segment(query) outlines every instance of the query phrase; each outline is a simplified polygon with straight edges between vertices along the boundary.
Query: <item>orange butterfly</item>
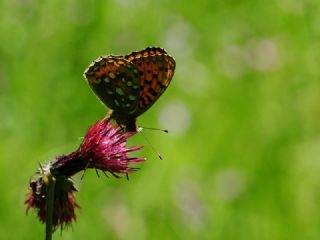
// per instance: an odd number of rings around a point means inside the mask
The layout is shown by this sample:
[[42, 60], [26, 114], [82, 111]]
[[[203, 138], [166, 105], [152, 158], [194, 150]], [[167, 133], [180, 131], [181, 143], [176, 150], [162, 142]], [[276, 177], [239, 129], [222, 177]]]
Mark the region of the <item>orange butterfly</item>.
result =
[[94, 61], [86, 70], [84, 75], [93, 91], [106, 106], [111, 109], [110, 118], [115, 119], [118, 124], [125, 126], [127, 131], [137, 131], [136, 118], [143, 113], [153, 105], [155, 101], [159, 98], [169, 85], [173, 76], [175, 68], [175, 61], [164, 49], [157, 47], [150, 47], [137, 52], [133, 52], [125, 56], [116, 56], [110, 55], [101, 57]]

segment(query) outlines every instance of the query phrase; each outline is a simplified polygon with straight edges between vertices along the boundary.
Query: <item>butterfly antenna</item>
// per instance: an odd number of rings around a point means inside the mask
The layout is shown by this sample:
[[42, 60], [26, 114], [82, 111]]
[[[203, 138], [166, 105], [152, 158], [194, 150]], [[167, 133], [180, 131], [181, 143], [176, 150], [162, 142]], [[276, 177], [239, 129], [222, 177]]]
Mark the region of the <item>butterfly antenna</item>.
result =
[[164, 129], [155, 128], [149, 127], [141, 127], [142, 129], [153, 130], [161, 131], [166, 133], [170, 132], [168, 130]]
[[140, 127], [138, 130], [138, 131], [144, 138], [149, 145], [152, 149], [158, 156], [160, 160], [164, 160], [163, 159], [161, 155], [153, 146], [149, 140], [142, 132], [142, 130], [145, 128]]

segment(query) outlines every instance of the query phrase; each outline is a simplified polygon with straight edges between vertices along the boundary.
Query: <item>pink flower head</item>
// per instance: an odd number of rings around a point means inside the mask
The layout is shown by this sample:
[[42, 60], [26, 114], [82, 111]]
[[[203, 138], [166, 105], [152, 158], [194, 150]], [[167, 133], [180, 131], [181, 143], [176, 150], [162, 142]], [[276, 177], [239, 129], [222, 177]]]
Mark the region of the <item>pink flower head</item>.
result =
[[55, 183], [53, 203], [53, 215], [52, 222], [54, 231], [59, 225], [62, 229], [76, 219], [75, 208], [80, 208], [75, 199], [76, 189], [70, 177], [75, 174], [88, 168], [93, 168], [104, 172], [109, 172], [116, 177], [122, 173], [127, 175], [138, 169], [128, 164], [144, 161], [144, 159], [140, 158], [129, 157], [127, 153], [141, 149], [143, 147], [126, 147], [126, 140], [137, 132], [132, 132], [126, 133], [119, 126], [115, 127], [109, 122], [109, 118], [99, 121], [89, 128], [79, 148], [75, 151], [69, 154], [56, 157], [56, 159], [45, 166], [39, 168], [39, 175], [30, 181], [29, 188], [29, 192], [25, 203], [27, 206], [27, 213], [30, 208], [35, 209], [41, 222], [45, 223], [47, 215], [47, 197], [48, 179], [55, 178]]
[[[71, 224], [71, 222], [76, 220], [75, 208], [81, 209], [75, 200], [75, 194], [77, 191], [71, 179], [58, 179], [55, 186], [54, 200], [53, 205], [54, 209], [52, 222], [53, 230], [56, 230], [59, 225], [62, 229], [67, 226]], [[27, 205], [27, 213], [31, 207], [32, 208], [35, 209], [39, 218], [42, 223], [46, 223], [47, 203], [46, 193], [47, 189], [47, 184], [45, 180], [45, 175], [40, 175], [36, 178], [31, 180], [29, 184], [29, 192], [26, 199], [24, 203]]]
[[122, 174], [130, 174], [139, 168], [129, 166], [129, 164], [144, 161], [143, 158], [128, 157], [128, 153], [141, 149], [142, 147], [138, 146], [134, 147], [126, 147], [126, 140], [130, 137], [137, 133], [135, 132], [124, 132], [122, 128], [112, 126], [108, 119], [103, 119], [105, 120], [98, 121], [92, 126], [88, 130], [79, 148], [75, 152], [57, 157], [51, 166], [51, 171], [54, 176], [66, 176], [68, 177], [80, 171], [90, 168], [101, 170], [105, 172], [109, 172], [116, 177], [120, 177], [116, 174], [124, 173]]

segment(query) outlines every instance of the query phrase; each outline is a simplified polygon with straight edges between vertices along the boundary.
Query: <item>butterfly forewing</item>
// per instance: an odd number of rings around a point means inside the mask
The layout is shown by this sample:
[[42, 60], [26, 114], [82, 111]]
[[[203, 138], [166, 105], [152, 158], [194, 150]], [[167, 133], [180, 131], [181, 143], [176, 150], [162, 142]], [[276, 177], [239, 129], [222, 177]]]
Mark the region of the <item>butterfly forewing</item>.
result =
[[167, 54], [167, 53], [164, 49], [157, 47], [149, 47], [140, 51], [136, 51], [129, 54], [125, 56], [126, 59], [130, 61], [134, 59], [140, 58], [144, 56], [158, 55], [163, 54]]
[[140, 115], [153, 105], [153, 104], [163, 93], [170, 83], [173, 76], [174, 71], [175, 67], [175, 62], [173, 58], [166, 54], [164, 50], [160, 48], [163, 52], [159, 51], [158, 48], [152, 52], [156, 53], [153, 55], [149, 55], [143, 54], [147, 51], [142, 51], [141, 56], [137, 53], [135, 53], [135, 58], [130, 57], [131, 55], [125, 57], [128, 59], [133, 58], [130, 60], [139, 71], [140, 77], [140, 99], [139, 104], [135, 112], [135, 116]]
[[102, 102], [111, 109], [120, 113], [128, 114], [136, 109], [139, 103], [140, 79], [139, 71], [131, 62], [120, 56], [107, 56], [105, 57], [101, 57], [91, 64], [85, 72], [85, 76], [87, 79], [90, 86]]

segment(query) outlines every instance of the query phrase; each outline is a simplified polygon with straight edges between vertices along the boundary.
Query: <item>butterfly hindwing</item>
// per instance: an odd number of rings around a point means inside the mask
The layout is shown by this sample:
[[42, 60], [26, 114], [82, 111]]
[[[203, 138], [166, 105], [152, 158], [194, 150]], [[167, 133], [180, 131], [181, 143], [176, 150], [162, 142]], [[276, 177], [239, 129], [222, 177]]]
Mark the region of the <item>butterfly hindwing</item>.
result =
[[91, 64], [85, 72], [85, 76], [87, 79], [90, 86], [102, 102], [108, 107], [119, 113], [129, 114], [131, 112], [135, 110], [139, 102], [140, 82], [138, 69], [130, 62], [123, 57], [119, 56], [107, 56], [105, 57], [101, 57]]

